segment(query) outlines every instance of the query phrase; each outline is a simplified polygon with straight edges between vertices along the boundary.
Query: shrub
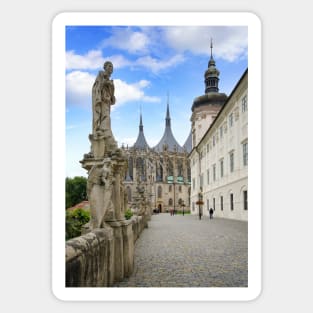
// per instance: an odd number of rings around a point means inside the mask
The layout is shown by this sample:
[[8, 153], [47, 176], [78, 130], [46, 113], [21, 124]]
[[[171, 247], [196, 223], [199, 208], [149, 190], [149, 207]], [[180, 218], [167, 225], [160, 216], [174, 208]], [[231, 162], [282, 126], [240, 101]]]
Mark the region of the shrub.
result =
[[66, 240], [68, 240], [72, 238], [77, 237], [81, 235], [81, 229], [83, 225], [89, 222], [90, 218], [90, 212], [80, 208], [72, 211], [67, 210], [66, 213]]
[[129, 209], [128, 208], [125, 212], [125, 215], [124, 215], [127, 220], [131, 218], [133, 214], [133, 212]]

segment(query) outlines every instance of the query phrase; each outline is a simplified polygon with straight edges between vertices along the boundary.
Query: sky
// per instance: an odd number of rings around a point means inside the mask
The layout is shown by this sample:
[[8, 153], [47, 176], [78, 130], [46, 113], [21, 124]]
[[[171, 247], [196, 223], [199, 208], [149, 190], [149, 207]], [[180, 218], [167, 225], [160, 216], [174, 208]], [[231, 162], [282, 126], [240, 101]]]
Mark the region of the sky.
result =
[[92, 133], [92, 106], [91, 95], [92, 87], [98, 72], [103, 69], [104, 62], [110, 60], [115, 68], [111, 77], [114, 81], [116, 102], [111, 108], [111, 125], [113, 134], [119, 146], [131, 146], [135, 143], [139, 130], [139, 120], [141, 111], [146, 141], [151, 148], [160, 141], [165, 129], [166, 106], [169, 101], [172, 132], [181, 147], [188, 137], [191, 126], [190, 120], [192, 103], [195, 98], [204, 94], [204, 74], [207, 68], [211, 53], [210, 44], [212, 39], [213, 44], [212, 55], [220, 72], [219, 91], [229, 95], [248, 66], [248, 28], [244, 26], [172, 26], [166, 27], [162, 26], [66, 26], [66, 177], [87, 176], [87, 172], [79, 162], [90, 149], [88, 135]]

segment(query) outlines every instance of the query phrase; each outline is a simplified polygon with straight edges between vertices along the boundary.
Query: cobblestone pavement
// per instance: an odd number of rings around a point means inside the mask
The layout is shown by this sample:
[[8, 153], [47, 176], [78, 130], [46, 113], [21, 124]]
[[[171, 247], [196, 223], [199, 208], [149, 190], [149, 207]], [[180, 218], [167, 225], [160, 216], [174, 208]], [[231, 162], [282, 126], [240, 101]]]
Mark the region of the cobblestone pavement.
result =
[[171, 216], [167, 213], [152, 216], [149, 227], [142, 232], [135, 245], [134, 273], [128, 278], [114, 285], [118, 287], [247, 287], [248, 283], [248, 226], [247, 222], [223, 219], [203, 217], [200, 221], [198, 216], [188, 215], [183, 216], [179, 215]]

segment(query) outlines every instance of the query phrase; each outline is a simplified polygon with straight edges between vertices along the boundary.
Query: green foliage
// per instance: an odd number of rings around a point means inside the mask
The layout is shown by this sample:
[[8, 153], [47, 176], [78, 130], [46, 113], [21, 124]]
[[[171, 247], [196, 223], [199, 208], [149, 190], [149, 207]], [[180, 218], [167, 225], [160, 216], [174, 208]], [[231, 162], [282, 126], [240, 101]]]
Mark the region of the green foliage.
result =
[[81, 227], [85, 224], [89, 222], [90, 218], [90, 212], [86, 210], [80, 208], [72, 211], [67, 210], [66, 213], [66, 240], [76, 237], [81, 235]]
[[67, 177], [65, 182], [66, 186], [66, 208], [72, 207], [73, 206], [81, 202], [82, 201], [87, 200], [87, 195], [86, 191], [87, 183], [87, 178], [83, 177], [75, 176], [77, 177], [71, 178]]
[[127, 220], [131, 218], [133, 214], [133, 212], [129, 209], [128, 208], [125, 212], [125, 217]]

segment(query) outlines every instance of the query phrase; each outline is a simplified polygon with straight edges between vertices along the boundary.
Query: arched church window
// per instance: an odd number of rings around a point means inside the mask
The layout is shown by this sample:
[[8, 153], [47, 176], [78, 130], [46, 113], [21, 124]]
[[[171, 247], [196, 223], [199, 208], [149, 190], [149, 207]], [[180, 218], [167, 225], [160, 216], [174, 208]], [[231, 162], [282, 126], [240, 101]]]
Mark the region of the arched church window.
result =
[[168, 162], [168, 176], [173, 176], [174, 175], [173, 168], [173, 163], [170, 159]]
[[160, 186], [158, 186], [158, 192], [157, 190], [158, 198], [162, 198], [162, 187]]

